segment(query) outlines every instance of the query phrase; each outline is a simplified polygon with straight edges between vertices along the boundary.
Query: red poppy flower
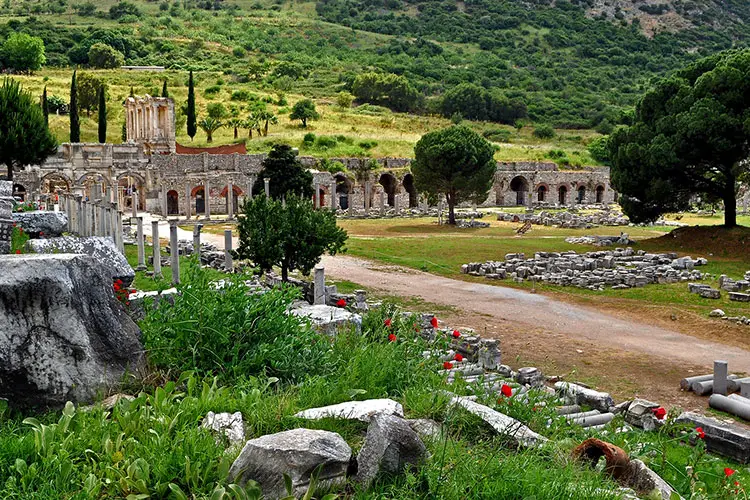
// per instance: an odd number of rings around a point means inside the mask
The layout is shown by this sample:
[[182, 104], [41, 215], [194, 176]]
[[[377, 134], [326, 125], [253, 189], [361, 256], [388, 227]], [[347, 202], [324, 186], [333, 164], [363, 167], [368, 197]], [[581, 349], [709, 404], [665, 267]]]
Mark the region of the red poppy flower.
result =
[[695, 429], [698, 438], [703, 439], [705, 438], [705, 433], [702, 427], [698, 427]]
[[390, 318], [388, 318], [384, 320], [384, 325], [389, 328], [392, 326], [392, 322]]
[[19, 249], [18, 249], [14, 252], [17, 254], [21, 254], [21, 250]]
[[436, 317], [434, 316], [433, 316], [430, 322], [433, 328], [437, 328], [438, 326], [438, 321]]
[[126, 306], [129, 306], [130, 304], [129, 300], [128, 302], [127, 300], [125, 303]]
[[464, 358], [460, 353], [456, 353], [454, 357], [455, 361], [460, 362], [464, 360]]
[[13, 228], [17, 227], [17, 224], [16, 223], [13, 223], [12, 227], [15, 227]]
[[507, 397], [511, 397], [512, 395], [512, 389], [509, 385], [505, 384], [503, 384], [500, 391], [503, 396]]
[[397, 339], [396, 335], [392, 334], [389, 334], [388, 336], [388, 340], [391, 342], [395, 342]]
[[118, 285], [122, 285], [123, 283], [124, 282], [120, 279], [118, 279], [114, 282], [118, 284]]
[[459, 331], [458, 330], [454, 330], [452, 333], [452, 336], [455, 338], [459, 338], [461, 335]]
[[651, 410], [655, 417], [660, 420], [664, 419], [667, 413], [665, 409], [663, 407], [659, 407], [657, 408], [652, 408]]
[[453, 363], [447, 361], [443, 363], [443, 368], [447, 370], [449, 370], [453, 368]]
[[44, 233], [40, 231], [39, 235], [42, 236], [44, 236]]
[[728, 467], [724, 469], [725, 476], [728, 477], [732, 476], [736, 471]]
[[113, 286], [113, 287], [115, 291], [116, 292], [120, 291], [120, 287], [116, 282]]
[[339, 307], [345, 307], [347, 304], [346, 300], [344, 299], [339, 299], [336, 304]]

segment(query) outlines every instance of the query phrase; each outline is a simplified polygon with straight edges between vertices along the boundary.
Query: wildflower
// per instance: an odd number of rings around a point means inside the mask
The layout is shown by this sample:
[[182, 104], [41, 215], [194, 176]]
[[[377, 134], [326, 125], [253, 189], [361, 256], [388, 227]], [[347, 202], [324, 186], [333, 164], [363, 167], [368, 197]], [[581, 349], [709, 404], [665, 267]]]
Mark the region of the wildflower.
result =
[[21, 254], [21, 250], [20, 249], [16, 249], [15, 253], [17, 254]]
[[454, 330], [452, 333], [452, 336], [455, 338], [460, 338], [461, 335], [459, 331], [458, 330]]
[[392, 326], [392, 322], [390, 318], [388, 318], [384, 320], [384, 325], [389, 328]]
[[464, 360], [464, 358], [460, 353], [456, 353], [454, 357], [455, 361], [460, 362]]
[[453, 363], [447, 361], [443, 363], [443, 368], [447, 370], [449, 370], [453, 368]]
[[123, 284], [123, 281], [121, 279], [117, 279], [115, 282], [116, 284], [121, 285]]
[[703, 439], [705, 438], [705, 433], [702, 427], [697, 427], [695, 430], [696, 433], [698, 438]]
[[130, 301], [126, 301], [125, 304], [127, 306], [129, 306], [130, 305]]
[[433, 328], [437, 328], [438, 326], [438, 321], [436, 317], [434, 316], [433, 316], [430, 322], [430, 323]]
[[345, 307], [347, 304], [346, 300], [344, 299], [339, 299], [336, 304], [339, 307]]
[[503, 384], [500, 391], [503, 396], [507, 397], [511, 397], [512, 395], [512, 389], [509, 385], [505, 384]]
[[40, 231], [39, 235], [42, 236], [44, 236], [44, 232]]
[[654, 415], [657, 419], [661, 420], [665, 417], [667, 412], [666, 411], [663, 407], [660, 407], [656, 408], [652, 408], [651, 410]]
[[397, 339], [396, 335], [392, 334], [389, 334], [388, 336], [388, 340], [391, 342], [395, 342]]
[[726, 467], [728, 468], [724, 468], [724, 472], [726, 477], [730, 477], [737, 471], [730, 468]]

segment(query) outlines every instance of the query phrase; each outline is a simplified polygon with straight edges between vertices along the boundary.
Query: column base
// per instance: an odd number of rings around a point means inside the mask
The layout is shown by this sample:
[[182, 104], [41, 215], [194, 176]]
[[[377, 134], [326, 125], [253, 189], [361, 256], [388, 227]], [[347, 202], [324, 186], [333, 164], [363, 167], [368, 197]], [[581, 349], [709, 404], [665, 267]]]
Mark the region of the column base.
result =
[[144, 265], [140, 266], [140, 265], [134, 268], [134, 270], [138, 272], [138, 271], [143, 272], [141, 271], [146, 271], [148, 268]]

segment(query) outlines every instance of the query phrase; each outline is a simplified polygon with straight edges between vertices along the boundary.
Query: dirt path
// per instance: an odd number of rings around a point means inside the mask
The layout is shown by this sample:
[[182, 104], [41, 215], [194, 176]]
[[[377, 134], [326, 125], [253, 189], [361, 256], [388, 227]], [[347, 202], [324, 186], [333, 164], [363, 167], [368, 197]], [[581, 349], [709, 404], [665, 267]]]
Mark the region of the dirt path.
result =
[[587, 307], [565, 303], [545, 296], [505, 287], [465, 282], [391, 265], [384, 265], [346, 256], [323, 258], [327, 275], [361, 284], [381, 293], [406, 297], [415, 296], [436, 304], [454, 307], [458, 312], [445, 318], [449, 322], [460, 321], [484, 335], [501, 338], [505, 361], [517, 368], [521, 362], [533, 362], [557, 373], [575, 371], [576, 375], [589, 379], [616, 393], [664, 398], [674, 403], [706, 405], [703, 399], [700, 404], [690, 395], [678, 392], [678, 379], [691, 374], [710, 373], [714, 359], [728, 360], [731, 372], [750, 372], [750, 351], [710, 340], [700, 339], [664, 328], [642, 323]]

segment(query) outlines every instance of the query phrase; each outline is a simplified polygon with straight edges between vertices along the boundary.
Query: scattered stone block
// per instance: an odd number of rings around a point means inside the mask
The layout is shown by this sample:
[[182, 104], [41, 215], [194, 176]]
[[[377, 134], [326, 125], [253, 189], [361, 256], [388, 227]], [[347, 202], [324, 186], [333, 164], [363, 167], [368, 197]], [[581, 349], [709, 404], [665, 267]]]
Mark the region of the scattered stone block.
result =
[[715, 289], [708, 287], [709, 288], [704, 288], [699, 291], [699, 295], [704, 298], [713, 299], [719, 299], [721, 298], [721, 294], [720, 290]]
[[609, 412], [610, 408], [614, 407], [614, 401], [610, 394], [593, 390], [585, 387], [579, 384], [564, 382], [558, 382], [554, 384], [555, 388], [561, 396], [566, 396], [573, 404], [586, 405], [603, 412]]
[[750, 463], [750, 431], [735, 424], [729, 424], [710, 417], [707, 417], [689, 412], [680, 415], [676, 420], [677, 423], [686, 423], [696, 428], [700, 426], [705, 434], [704, 442], [705, 440], [707, 450], [720, 455], [725, 456], [744, 464]]
[[401, 404], [390, 399], [372, 399], [363, 401], [353, 401], [322, 407], [309, 409], [296, 413], [294, 417], [310, 420], [317, 420], [325, 418], [333, 418], [355, 420], [359, 420], [365, 422], [369, 422], [375, 415], [382, 414], [392, 415], [404, 417], [403, 408]]
[[245, 433], [243, 416], [241, 412], [229, 413], [216, 413], [209, 411], [203, 421], [201, 427], [208, 429], [226, 436], [231, 446], [245, 442]]
[[118, 387], [125, 372], [139, 370], [143, 361], [143, 349], [139, 341], [140, 330], [114, 296], [111, 280], [91, 256], [66, 254], [44, 255], [25, 254], [5, 256], [0, 260], [0, 397], [8, 398], [12, 405], [22, 407], [59, 407], [68, 402], [91, 402], [100, 391]]
[[739, 302], [750, 302], [750, 294], [737, 292], [730, 292], [729, 295], [729, 300]]
[[370, 422], [362, 449], [357, 457], [358, 470], [355, 480], [364, 485], [369, 485], [379, 474], [388, 474], [393, 475], [403, 472], [407, 466], [414, 467], [422, 463], [428, 454], [424, 444], [408, 422], [401, 418], [393, 415], [378, 414], [374, 416]]
[[533, 387], [538, 387], [544, 385], [545, 379], [544, 375], [538, 368], [532, 367], [521, 367], [516, 374], [516, 380], [519, 384], [532, 386]]
[[411, 419], [406, 421], [416, 433], [423, 439], [439, 439], [443, 431], [442, 425], [435, 421], [430, 419]]
[[639, 495], [643, 496], [652, 495], [655, 490], [663, 500], [673, 500], [676, 498], [683, 499], [680, 495], [676, 493], [672, 487], [657, 474], [649, 468], [640, 460], [635, 459], [630, 461], [626, 471], [621, 478], [621, 483], [636, 491]]
[[642, 399], [635, 399], [629, 406], [627, 411], [624, 414], [624, 418], [626, 422], [649, 431], [657, 428], [662, 422], [654, 416], [653, 410], [657, 409], [661, 405]]
[[291, 310], [292, 314], [298, 317], [306, 319], [318, 330], [324, 333], [332, 335], [336, 334], [340, 330], [346, 328], [355, 328], [357, 332], [361, 331], [362, 319], [360, 315], [352, 313], [343, 308], [324, 305], [311, 305], [305, 302], [296, 302]]
[[28, 233], [35, 236], [54, 237], [62, 235], [67, 230], [68, 224], [68, 218], [66, 214], [61, 212], [37, 211], [29, 212], [16, 212], [11, 215], [14, 223]]
[[304, 494], [309, 486], [312, 474], [321, 466], [318, 478], [322, 487], [327, 487], [343, 483], [346, 479], [346, 475], [352, 455], [351, 449], [339, 434], [321, 430], [296, 429], [264, 436], [248, 441], [231, 467], [229, 473], [229, 481], [242, 485], [252, 480], [257, 482], [266, 498], [281, 498], [287, 496], [284, 478], [284, 473], [290, 477], [292, 484], [292, 494], [296, 498]]
[[720, 318], [722, 318], [726, 316], [725, 312], [721, 309], [714, 309], [709, 313], [709, 317]]

